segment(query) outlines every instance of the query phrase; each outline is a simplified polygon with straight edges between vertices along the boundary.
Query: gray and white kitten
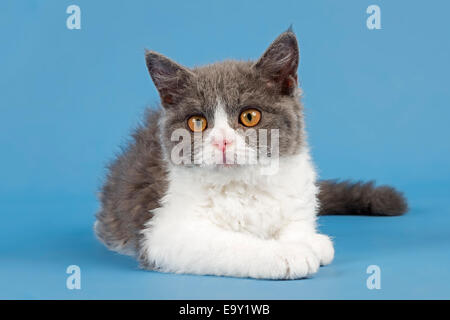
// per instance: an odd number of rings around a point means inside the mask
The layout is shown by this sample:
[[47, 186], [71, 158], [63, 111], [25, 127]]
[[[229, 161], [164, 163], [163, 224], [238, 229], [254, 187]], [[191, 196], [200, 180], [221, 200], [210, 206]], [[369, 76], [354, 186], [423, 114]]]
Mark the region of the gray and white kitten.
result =
[[[99, 239], [110, 249], [135, 256], [144, 268], [166, 272], [276, 279], [291, 279], [305, 277], [316, 272], [320, 265], [330, 264], [335, 253], [330, 238], [316, 231], [316, 216], [323, 214], [401, 215], [408, 209], [403, 195], [389, 186], [374, 187], [373, 183], [358, 183], [316, 180], [316, 172], [311, 159], [306, 139], [300, 90], [297, 84], [297, 70], [299, 62], [299, 50], [295, 34], [289, 30], [279, 35], [257, 62], [227, 61], [195, 68], [186, 68], [155, 52], [146, 52], [146, 63], [152, 79], [160, 94], [162, 107], [158, 110], [148, 110], [145, 123], [134, 132], [132, 141], [110, 166], [106, 181], [101, 191], [101, 209], [96, 216], [95, 231]], [[249, 138], [254, 131], [266, 133], [266, 141], [271, 141], [267, 159], [276, 161], [276, 171], [266, 175], [262, 169], [266, 167], [257, 156], [254, 163], [241, 163], [236, 161], [240, 155], [260, 155], [261, 137], [251, 143]], [[174, 132], [184, 132], [184, 140], [188, 139], [189, 152], [176, 153], [180, 140], [174, 138]], [[201, 148], [194, 145], [200, 136]], [[181, 154], [183, 162], [175, 158]]]

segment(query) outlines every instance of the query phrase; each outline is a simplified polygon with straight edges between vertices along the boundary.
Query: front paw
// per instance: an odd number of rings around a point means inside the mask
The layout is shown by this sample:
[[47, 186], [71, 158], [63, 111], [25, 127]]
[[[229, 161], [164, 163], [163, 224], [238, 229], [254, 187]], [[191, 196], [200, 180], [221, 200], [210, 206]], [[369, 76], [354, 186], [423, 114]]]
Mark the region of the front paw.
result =
[[320, 266], [320, 261], [318, 257], [310, 246], [303, 242], [273, 242], [266, 245], [262, 250], [255, 252], [250, 263], [247, 264], [248, 270], [248, 274], [232, 274], [235, 276], [248, 276], [252, 278], [269, 279], [277, 280], [296, 279], [304, 278], [312, 274], [316, 273]]
[[285, 243], [282, 248], [280, 252], [280, 256], [284, 261], [286, 265], [286, 275], [285, 279], [297, 279], [306, 277], [317, 272], [320, 266], [320, 262], [319, 258], [311, 247], [306, 244], [302, 243]]
[[309, 239], [308, 244], [313, 250], [320, 259], [320, 265], [327, 265], [331, 263], [334, 257], [334, 249], [333, 244], [330, 238], [323, 234], [316, 234], [311, 238]]

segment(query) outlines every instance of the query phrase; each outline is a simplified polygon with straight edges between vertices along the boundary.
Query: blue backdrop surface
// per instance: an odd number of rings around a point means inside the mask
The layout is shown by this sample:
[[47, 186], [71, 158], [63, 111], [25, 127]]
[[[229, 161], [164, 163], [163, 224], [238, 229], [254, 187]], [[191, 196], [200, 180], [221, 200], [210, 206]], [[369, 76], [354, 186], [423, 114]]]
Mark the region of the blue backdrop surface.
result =
[[[449, 100], [450, 49], [448, 15], [450, 4], [444, 1], [331, 1], [47, 1], [1, 1], [0, 6], [0, 147], [0, 298], [51, 299], [101, 298], [148, 299], [164, 298], [333, 299], [450, 298], [450, 220], [449, 197], [450, 187]], [[404, 191], [412, 208], [406, 216], [391, 218], [345, 217], [323, 217], [319, 220], [322, 231], [333, 236], [336, 244], [336, 260], [310, 279], [291, 281], [267, 281], [219, 277], [164, 274], [139, 270], [134, 260], [108, 251], [94, 239], [92, 226], [98, 205], [96, 194], [105, 173], [105, 166], [126, 141], [131, 130], [139, 121], [146, 106], [157, 104], [158, 96], [145, 68], [144, 47], [158, 51], [189, 67], [230, 58], [255, 59], [290, 23], [294, 26], [301, 48], [300, 82], [303, 89], [310, 145], [322, 178], [377, 179], [380, 183], [393, 185]], [[70, 265], [79, 265], [82, 276], [82, 290], [68, 290], [66, 268]], [[81, 30], [68, 30], [66, 8], [73, 3], [81, 7]], [[381, 30], [368, 30], [366, 8], [374, 3], [381, 8]], [[381, 270], [381, 290], [368, 290], [366, 268], [377, 264]]]

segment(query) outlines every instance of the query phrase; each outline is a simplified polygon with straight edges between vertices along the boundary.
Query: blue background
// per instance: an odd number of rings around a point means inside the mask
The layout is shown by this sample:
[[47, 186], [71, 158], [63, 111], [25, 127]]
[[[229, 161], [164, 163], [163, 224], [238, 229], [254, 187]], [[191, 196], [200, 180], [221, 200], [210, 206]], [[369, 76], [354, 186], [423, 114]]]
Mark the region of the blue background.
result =
[[[450, 212], [448, 200], [450, 186], [449, 101], [450, 49], [448, 15], [450, 4], [443, 1], [281, 1], [45, 1], [0, 1], [0, 147], [0, 298], [87, 299], [245, 298], [302, 299], [329, 298], [333, 299], [450, 298]], [[95, 240], [91, 228], [99, 205], [95, 195], [105, 174], [105, 165], [126, 141], [131, 130], [139, 121], [146, 105], [156, 105], [158, 97], [144, 64], [144, 48], [154, 49], [190, 67], [228, 58], [256, 59], [277, 35], [293, 23], [301, 48], [300, 80], [303, 87], [309, 137], [314, 157], [323, 178], [377, 179], [379, 183], [391, 184], [406, 192], [412, 209], [406, 216], [390, 218], [350, 217], [320, 217], [321, 230], [333, 236], [336, 244], [336, 260], [310, 279], [291, 281], [268, 281], [202, 276], [163, 274], [138, 270], [135, 260], [108, 251]], [[66, 289], [66, 267], [72, 264], [80, 266], [82, 274], [82, 290]], [[81, 6], [82, 30], [68, 30], [66, 9], [71, 3]], [[381, 30], [368, 30], [366, 8], [373, 3], [381, 7]], [[373, 263], [381, 267], [381, 290], [368, 290], [366, 268]]]

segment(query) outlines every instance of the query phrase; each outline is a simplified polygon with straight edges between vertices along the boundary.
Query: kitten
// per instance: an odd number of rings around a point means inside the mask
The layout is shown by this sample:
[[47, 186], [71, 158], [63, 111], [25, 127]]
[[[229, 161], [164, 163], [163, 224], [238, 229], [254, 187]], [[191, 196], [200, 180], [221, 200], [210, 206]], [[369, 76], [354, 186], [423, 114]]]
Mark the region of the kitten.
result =
[[[289, 30], [280, 35], [256, 62], [227, 61], [190, 69], [186, 68], [155, 52], [146, 52], [147, 67], [161, 98], [162, 109], [147, 111], [145, 123], [136, 130], [132, 141], [111, 165], [101, 193], [101, 209], [97, 216], [95, 231], [99, 239], [110, 249], [135, 256], [144, 268], [166, 272], [274, 279], [292, 279], [306, 277], [333, 260], [334, 250], [331, 238], [317, 232], [316, 221], [317, 214], [401, 215], [408, 209], [403, 195], [389, 186], [374, 187], [372, 183], [358, 183], [316, 180], [316, 172], [310, 156], [306, 139], [302, 105], [300, 101], [301, 90], [297, 86], [297, 70], [299, 62], [299, 50], [295, 34]], [[253, 162], [237, 161], [252, 158]]]

